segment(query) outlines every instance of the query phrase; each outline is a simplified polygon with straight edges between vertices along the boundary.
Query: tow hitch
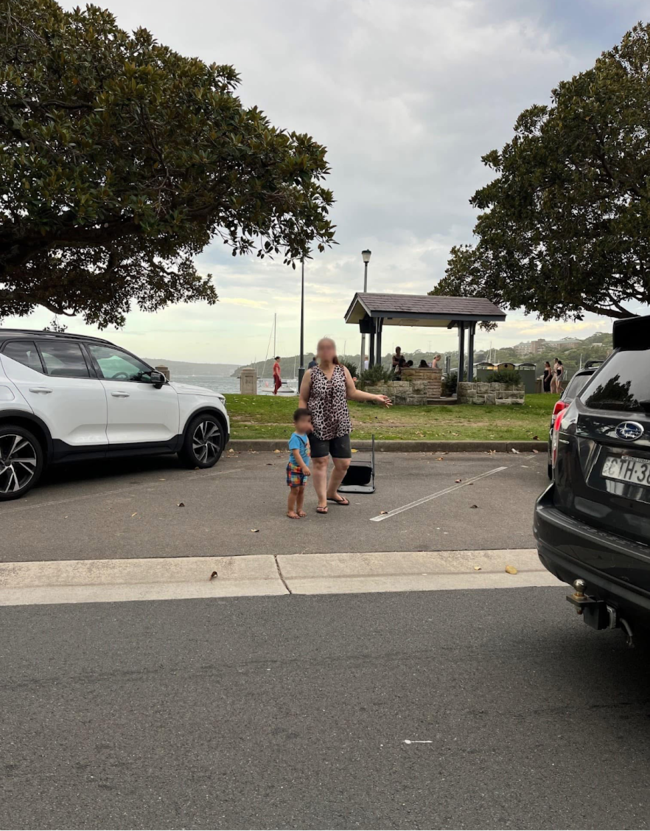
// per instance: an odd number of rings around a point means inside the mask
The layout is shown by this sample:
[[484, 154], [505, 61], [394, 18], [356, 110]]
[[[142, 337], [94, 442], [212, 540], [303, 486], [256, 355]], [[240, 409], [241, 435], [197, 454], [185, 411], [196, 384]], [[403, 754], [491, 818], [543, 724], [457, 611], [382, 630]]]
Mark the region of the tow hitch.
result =
[[586, 585], [585, 580], [578, 579], [573, 582], [574, 592], [565, 598], [575, 607], [578, 615], [582, 615], [584, 622], [593, 629], [600, 630], [621, 628], [625, 634], [628, 647], [634, 647], [633, 632], [627, 621], [619, 616], [616, 609], [608, 605], [605, 601], [591, 597], [585, 593]]

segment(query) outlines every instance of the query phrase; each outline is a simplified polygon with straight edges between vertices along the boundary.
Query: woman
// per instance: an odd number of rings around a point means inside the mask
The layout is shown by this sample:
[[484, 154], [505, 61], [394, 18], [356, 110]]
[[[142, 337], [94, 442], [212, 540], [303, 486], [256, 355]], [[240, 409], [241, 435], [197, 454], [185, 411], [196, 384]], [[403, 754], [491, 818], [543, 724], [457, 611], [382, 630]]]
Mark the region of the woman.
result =
[[[349, 466], [351, 458], [350, 433], [352, 429], [347, 400], [374, 401], [388, 408], [392, 403], [387, 396], [370, 394], [357, 390], [349, 371], [339, 363], [336, 353], [336, 346], [332, 339], [325, 337], [320, 340], [317, 347], [318, 365], [305, 373], [300, 390], [299, 406], [308, 408], [312, 417], [313, 431], [310, 435], [311, 455], [313, 466], [312, 479], [318, 499], [317, 513], [325, 515], [328, 511], [327, 502], [342, 506], [348, 506], [350, 501], [336, 492]], [[327, 479], [328, 458], [331, 454], [334, 465], [329, 481]]]
[[421, 358], [420, 363], [418, 368], [422, 369], [423, 368], [429, 368], [429, 366], [426, 360], [422, 359]]
[[543, 383], [543, 392], [548, 393], [552, 392], [551, 391], [552, 371], [551, 367], [550, 362], [546, 361], [544, 366]]
[[431, 368], [435, 370], [439, 370], [440, 368], [439, 364], [441, 359], [441, 355], [437, 354], [439, 355], [435, 355], [432, 361]]
[[279, 355], [275, 357], [275, 362], [273, 366], [273, 374], [274, 390], [273, 394], [277, 395], [278, 391], [282, 385], [281, 374], [280, 359]]
[[564, 368], [562, 361], [558, 359], [557, 363], [556, 372], [556, 392], [561, 395], [563, 391]]
[[559, 360], [557, 357], [554, 361], [553, 367], [551, 371], [552, 373], [551, 377], [550, 392], [556, 394], [558, 393], [557, 382], [557, 372]]

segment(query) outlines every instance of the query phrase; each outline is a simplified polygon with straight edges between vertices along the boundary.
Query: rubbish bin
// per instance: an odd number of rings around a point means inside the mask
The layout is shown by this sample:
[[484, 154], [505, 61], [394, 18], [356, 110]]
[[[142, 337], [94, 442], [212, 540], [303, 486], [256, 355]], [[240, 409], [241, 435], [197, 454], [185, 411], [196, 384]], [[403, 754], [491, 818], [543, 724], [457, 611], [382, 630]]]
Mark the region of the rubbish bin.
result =
[[499, 371], [515, 371], [515, 364], [508, 362], [502, 362], [497, 365], [496, 369]]
[[515, 370], [520, 374], [524, 387], [526, 393], [534, 394], [536, 390], [536, 363], [525, 362], [516, 365]]
[[476, 377], [478, 382], [485, 382], [489, 381], [490, 376], [492, 372], [496, 369], [495, 365], [487, 361], [483, 361], [476, 364]]

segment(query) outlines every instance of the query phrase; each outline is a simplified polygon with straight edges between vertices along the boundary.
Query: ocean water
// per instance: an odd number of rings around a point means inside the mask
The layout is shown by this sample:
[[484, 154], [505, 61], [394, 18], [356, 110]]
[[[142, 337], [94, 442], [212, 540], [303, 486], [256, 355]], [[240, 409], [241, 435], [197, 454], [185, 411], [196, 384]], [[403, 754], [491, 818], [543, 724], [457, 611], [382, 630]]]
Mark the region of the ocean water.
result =
[[[223, 394], [239, 394], [240, 390], [240, 382], [239, 378], [229, 376], [217, 375], [190, 375], [176, 374], [172, 373], [172, 380], [181, 383], [191, 384], [204, 387]], [[258, 380], [258, 388], [259, 394], [272, 394], [273, 386], [271, 379], [265, 379], [263, 380]], [[298, 382], [294, 379], [288, 381], [289, 386], [295, 390]]]

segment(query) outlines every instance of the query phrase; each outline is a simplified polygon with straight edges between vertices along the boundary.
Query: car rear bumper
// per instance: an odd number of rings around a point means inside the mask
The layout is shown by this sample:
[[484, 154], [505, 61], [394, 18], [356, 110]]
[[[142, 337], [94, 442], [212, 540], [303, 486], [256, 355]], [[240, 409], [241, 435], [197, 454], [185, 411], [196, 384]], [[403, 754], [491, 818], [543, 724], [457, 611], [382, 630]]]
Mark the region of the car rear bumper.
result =
[[636, 623], [650, 625], [650, 547], [626, 539], [600, 530], [564, 514], [554, 506], [552, 495], [554, 487], [552, 483], [538, 501], [535, 508], [534, 529], [540, 559], [545, 568], [561, 580], [570, 584], [577, 579], [583, 579], [586, 583], [586, 594], [599, 600], [604, 600], [627, 619]]

